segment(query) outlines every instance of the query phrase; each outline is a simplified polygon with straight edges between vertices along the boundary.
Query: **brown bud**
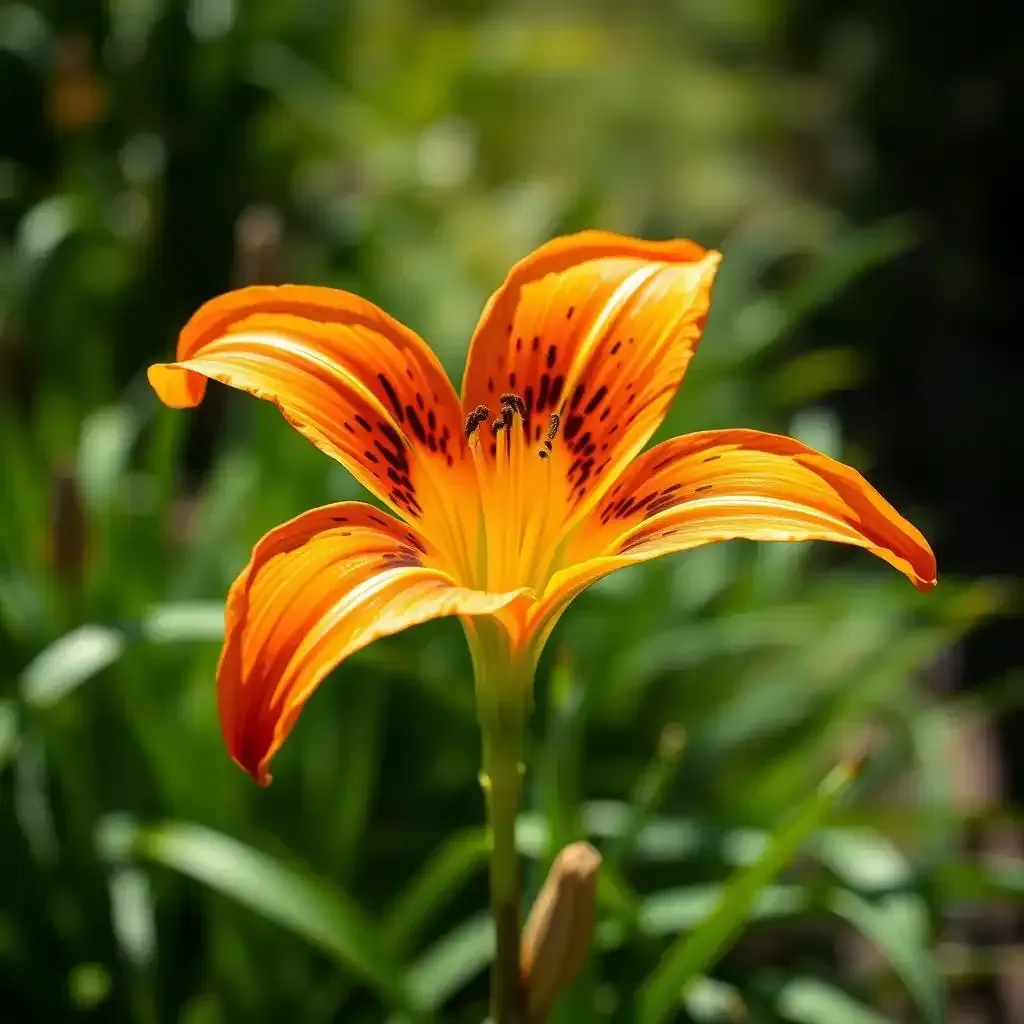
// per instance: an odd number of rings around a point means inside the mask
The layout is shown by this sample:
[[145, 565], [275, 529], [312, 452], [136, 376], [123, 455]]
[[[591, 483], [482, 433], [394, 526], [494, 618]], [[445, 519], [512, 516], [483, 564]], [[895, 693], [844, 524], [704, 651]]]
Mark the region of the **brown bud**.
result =
[[559, 853], [533, 906], [522, 937], [521, 954], [521, 971], [527, 995], [530, 1021], [539, 1024], [550, 1012], [557, 1000], [574, 980], [585, 962], [594, 924], [597, 873], [601, 863], [601, 856], [591, 845], [582, 842], [570, 844]]

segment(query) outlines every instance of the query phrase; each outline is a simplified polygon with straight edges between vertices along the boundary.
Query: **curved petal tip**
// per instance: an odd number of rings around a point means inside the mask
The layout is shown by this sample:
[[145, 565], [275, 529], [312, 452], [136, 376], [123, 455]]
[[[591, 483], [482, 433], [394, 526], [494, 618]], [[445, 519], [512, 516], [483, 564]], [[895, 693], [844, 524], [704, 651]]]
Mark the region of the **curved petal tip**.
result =
[[149, 383], [163, 403], [172, 408], [182, 409], [195, 407], [201, 402], [205, 394], [207, 380], [203, 375], [174, 364], [154, 364], [147, 369], [147, 376]]

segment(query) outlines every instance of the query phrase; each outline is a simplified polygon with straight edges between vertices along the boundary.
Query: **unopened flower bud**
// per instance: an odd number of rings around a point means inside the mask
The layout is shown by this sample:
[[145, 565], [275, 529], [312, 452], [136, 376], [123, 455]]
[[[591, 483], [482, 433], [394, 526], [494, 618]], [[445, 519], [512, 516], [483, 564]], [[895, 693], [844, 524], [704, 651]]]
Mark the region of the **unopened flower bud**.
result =
[[557, 1000], [575, 979], [585, 962], [594, 924], [597, 873], [601, 863], [601, 856], [591, 845], [580, 842], [565, 847], [556, 857], [544, 885], [533, 906], [522, 937], [521, 954], [521, 971], [527, 996], [530, 1022], [542, 1022]]

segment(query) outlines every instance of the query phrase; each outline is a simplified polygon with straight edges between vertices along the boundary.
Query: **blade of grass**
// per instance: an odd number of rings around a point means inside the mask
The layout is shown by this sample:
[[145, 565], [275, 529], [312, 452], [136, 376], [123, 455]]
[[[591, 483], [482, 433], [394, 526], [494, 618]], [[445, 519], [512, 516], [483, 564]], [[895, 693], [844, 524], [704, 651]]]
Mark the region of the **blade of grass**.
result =
[[945, 997], [928, 939], [927, 915], [923, 900], [914, 894], [896, 894], [874, 902], [847, 890], [835, 892], [830, 902], [830, 909], [854, 926], [873, 945], [885, 955], [895, 972], [899, 975], [920, 1011], [922, 1020], [930, 1024], [941, 1024], [945, 1019]]
[[412, 965], [406, 976], [408, 989], [415, 1003], [429, 1011], [435, 1010], [487, 967], [494, 954], [494, 935], [490, 914], [482, 913], [465, 921], [440, 939]]
[[294, 865], [287, 864], [220, 833], [192, 823], [172, 822], [144, 828], [123, 819], [108, 819], [101, 825], [98, 842], [102, 852], [112, 859], [134, 858], [163, 865], [215, 890], [330, 954], [336, 961], [375, 990], [392, 1007], [410, 1012], [411, 1005], [399, 970], [385, 952], [384, 944], [357, 904], [340, 888]]
[[736, 874], [723, 890], [716, 907], [698, 928], [672, 945], [642, 987], [637, 999], [638, 1021], [642, 1024], [661, 1024], [676, 1011], [682, 994], [691, 980], [712, 966], [736, 936], [754, 908], [759, 894], [791, 860], [801, 845], [825, 818], [856, 777], [861, 762], [848, 761], [839, 765], [827, 776], [816, 792], [792, 818], [775, 832], [758, 860]]
[[489, 847], [487, 835], [484, 829], [476, 829], [455, 835], [439, 850], [392, 903], [383, 926], [384, 939], [389, 949], [399, 954], [411, 948], [417, 936], [433, 915], [438, 913], [466, 879], [485, 865]]
[[826, 1021], [830, 1024], [890, 1024], [889, 1020], [855, 1000], [841, 989], [815, 978], [791, 978], [784, 984], [777, 998], [777, 1012], [784, 1018], [797, 1024], [819, 1024]]

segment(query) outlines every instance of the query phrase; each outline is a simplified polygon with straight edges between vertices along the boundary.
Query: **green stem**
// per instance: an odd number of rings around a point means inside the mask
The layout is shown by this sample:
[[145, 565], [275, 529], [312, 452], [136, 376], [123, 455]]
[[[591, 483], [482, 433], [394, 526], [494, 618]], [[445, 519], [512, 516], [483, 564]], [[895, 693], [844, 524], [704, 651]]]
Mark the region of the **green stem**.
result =
[[533, 674], [536, 660], [532, 652], [515, 648], [501, 623], [484, 616], [465, 624], [474, 666], [477, 709], [483, 740], [483, 769], [481, 776], [492, 840], [490, 867], [490, 902], [495, 935], [495, 953], [492, 967], [491, 1024], [527, 1024], [527, 1002], [520, 970], [520, 873], [515, 838], [515, 827], [523, 776], [526, 726], [532, 701]]
[[484, 785], [492, 837], [492, 849], [490, 866], [491, 910], [495, 933], [495, 953], [492, 966], [491, 1017], [494, 1024], [525, 1024], [525, 999], [520, 972], [520, 888], [519, 865], [515, 842], [515, 824], [521, 787], [522, 766], [518, 758], [510, 759], [495, 752], [485, 750]]

